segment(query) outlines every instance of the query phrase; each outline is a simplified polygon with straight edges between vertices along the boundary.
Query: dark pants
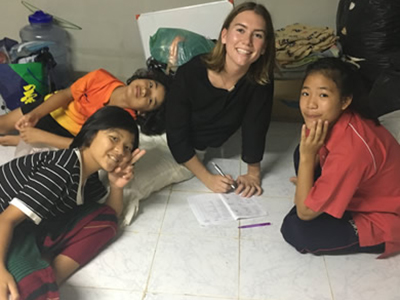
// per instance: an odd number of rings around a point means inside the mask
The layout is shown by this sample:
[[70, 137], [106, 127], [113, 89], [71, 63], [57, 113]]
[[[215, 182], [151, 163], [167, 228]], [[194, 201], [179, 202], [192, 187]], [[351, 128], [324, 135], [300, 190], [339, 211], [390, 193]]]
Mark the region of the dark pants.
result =
[[324, 213], [312, 220], [308, 221], [303, 221], [297, 216], [296, 207], [293, 207], [284, 220], [281, 228], [281, 232], [284, 239], [301, 253], [312, 253], [317, 255], [330, 254], [369, 253], [382, 253], [385, 249], [384, 243], [369, 247], [360, 247], [357, 231], [349, 213], [346, 213], [340, 220]]
[[[67, 130], [63, 127], [54, 119], [53, 120], [52, 116], [49, 114], [40, 119], [36, 125], [35, 127], [42, 130], [61, 136], [69, 138], [73, 138], [74, 136]], [[44, 102], [42, 101], [38, 101], [31, 103], [21, 106], [21, 110], [23, 114], [26, 114], [34, 109], [42, 103]]]
[[[357, 230], [349, 212], [345, 212], [344, 216], [340, 220], [324, 213], [312, 220], [308, 221], [303, 221], [297, 216], [296, 207], [293, 207], [284, 220], [281, 228], [281, 232], [284, 239], [301, 253], [312, 253], [317, 255], [328, 254], [368, 253], [382, 253], [385, 249], [385, 243], [369, 247], [361, 247], [359, 244], [359, 239]], [[298, 146], [294, 154], [294, 163], [297, 175], [299, 160]], [[321, 175], [321, 168], [318, 166], [315, 172], [314, 181]]]

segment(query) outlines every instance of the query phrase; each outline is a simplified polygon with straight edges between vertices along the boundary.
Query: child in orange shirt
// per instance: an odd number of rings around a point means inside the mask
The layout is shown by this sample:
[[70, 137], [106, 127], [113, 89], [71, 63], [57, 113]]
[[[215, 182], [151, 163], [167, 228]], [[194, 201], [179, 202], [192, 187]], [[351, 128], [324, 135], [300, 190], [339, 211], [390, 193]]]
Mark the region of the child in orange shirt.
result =
[[91, 72], [74, 82], [69, 88], [59, 91], [49, 97], [45, 102], [33, 103], [20, 107], [7, 114], [0, 117], [0, 134], [8, 134], [16, 129], [20, 131], [20, 136], [12, 135], [0, 136], [0, 145], [8, 146], [18, 144], [20, 137], [28, 144], [42, 143], [57, 148], [68, 148], [73, 138], [79, 131], [84, 122], [101, 107], [109, 105], [122, 107], [134, 117], [143, 128], [149, 123], [145, 117], [147, 113], [158, 110], [163, 111], [165, 94], [167, 89], [166, 76], [158, 71], [138, 71], [128, 80], [126, 85], [111, 74], [102, 69]]

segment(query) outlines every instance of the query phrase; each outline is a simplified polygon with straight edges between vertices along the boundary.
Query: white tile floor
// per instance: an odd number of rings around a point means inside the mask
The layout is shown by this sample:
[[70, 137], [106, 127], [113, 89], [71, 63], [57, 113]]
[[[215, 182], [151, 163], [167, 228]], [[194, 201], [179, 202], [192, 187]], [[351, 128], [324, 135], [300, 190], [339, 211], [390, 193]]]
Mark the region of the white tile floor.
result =
[[[256, 221], [271, 221], [271, 226], [237, 230], [237, 222], [222, 226], [204, 228], [200, 227], [187, 203], [187, 196], [207, 191], [196, 179], [169, 187], [141, 202], [140, 214], [131, 225], [124, 230], [119, 238], [95, 259], [72, 277], [61, 289], [63, 300], [115, 299], [128, 300], [289, 300], [370, 300], [375, 299], [400, 300], [400, 255], [386, 260], [376, 260], [376, 255], [362, 254], [343, 256], [316, 256], [300, 254], [283, 241], [279, 231], [282, 220], [292, 205], [294, 188], [287, 180], [293, 175], [292, 152], [297, 143], [299, 134], [299, 124], [287, 123], [273, 123], [268, 133], [266, 154], [263, 163], [263, 194], [260, 201], [270, 215]], [[239, 135], [235, 135], [221, 150], [208, 152], [206, 158], [212, 158], [228, 173], [236, 175], [245, 169], [239, 158]], [[252, 222], [247, 220], [243, 224]]]

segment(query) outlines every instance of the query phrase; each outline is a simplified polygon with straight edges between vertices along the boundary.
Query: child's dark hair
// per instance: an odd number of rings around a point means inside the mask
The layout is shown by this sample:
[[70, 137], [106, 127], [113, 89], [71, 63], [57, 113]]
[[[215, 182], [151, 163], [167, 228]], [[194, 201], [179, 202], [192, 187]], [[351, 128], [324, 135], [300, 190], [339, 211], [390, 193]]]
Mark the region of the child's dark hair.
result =
[[360, 115], [364, 118], [374, 120], [377, 125], [379, 122], [371, 111], [371, 110], [368, 104], [368, 95], [357, 69], [352, 65], [343, 61], [338, 58], [322, 58], [311, 64], [307, 68], [304, 80], [310, 75], [314, 73], [319, 73], [332, 80], [336, 85], [340, 93], [341, 98], [352, 97], [352, 101], [348, 108]]
[[[163, 102], [159, 108], [155, 110], [147, 112], [137, 117], [137, 122], [140, 127], [142, 133], [149, 135], [158, 135], [164, 133], [166, 129], [165, 112], [166, 100], [165, 102], [166, 96]], [[127, 81], [128, 86], [133, 80], [140, 79], [150, 79], [158, 82], [164, 86], [165, 90], [165, 96], [168, 93], [170, 86], [172, 78], [164, 73], [163, 71], [156, 69], [138, 69]]]
[[70, 148], [84, 148], [89, 147], [97, 133], [101, 130], [118, 129], [124, 129], [133, 134], [135, 139], [132, 151], [138, 147], [139, 141], [139, 133], [137, 125], [135, 121], [131, 115], [126, 111], [122, 108], [115, 106], [105, 106], [97, 111], [89, 117], [71, 143]]
[[133, 81], [137, 79], [148, 79], [156, 81], [160, 83], [165, 87], [166, 91], [168, 91], [170, 86], [170, 78], [164, 73], [161, 70], [153, 69], [140, 68], [129, 78], [127, 80], [127, 85], [128, 85]]

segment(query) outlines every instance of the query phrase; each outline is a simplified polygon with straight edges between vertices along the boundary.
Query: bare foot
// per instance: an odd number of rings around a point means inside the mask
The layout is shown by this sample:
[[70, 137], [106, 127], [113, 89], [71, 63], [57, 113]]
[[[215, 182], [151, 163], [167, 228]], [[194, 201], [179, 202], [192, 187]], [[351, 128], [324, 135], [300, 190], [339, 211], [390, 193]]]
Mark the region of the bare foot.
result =
[[19, 142], [20, 138], [19, 135], [3, 135], [5, 136], [0, 136], [0, 145], [5, 146], [16, 146]]
[[289, 181], [295, 185], [296, 187], [297, 183], [297, 177], [295, 176], [291, 177], [290, 177]]

